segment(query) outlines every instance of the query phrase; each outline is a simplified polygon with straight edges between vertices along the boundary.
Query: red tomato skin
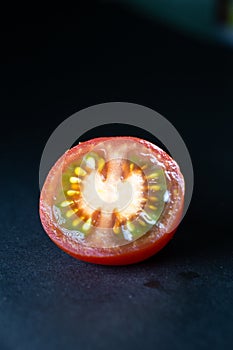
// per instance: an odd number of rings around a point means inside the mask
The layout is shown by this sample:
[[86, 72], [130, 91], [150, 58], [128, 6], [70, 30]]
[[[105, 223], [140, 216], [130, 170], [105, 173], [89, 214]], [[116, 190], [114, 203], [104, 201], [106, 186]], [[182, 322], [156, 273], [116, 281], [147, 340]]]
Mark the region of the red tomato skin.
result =
[[[154, 255], [167, 245], [174, 235], [177, 229], [182, 216], [184, 201], [184, 192], [180, 201], [180, 206], [172, 225], [169, 230], [153, 242], [145, 243], [146, 239], [145, 238], [149, 233], [137, 240], [138, 244], [136, 249], [131, 249], [132, 243], [127, 244], [118, 248], [104, 248], [88, 247], [81, 244], [75, 243], [75, 248], [71, 247], [66, 237], [59, 231], [54, 222], [49, 217], [47, 210], [45, 209], [46, 205], [51, 205], [52, 197], [53, 197], [52, 184], [57, 171], [61, 165], [62, 159], [66, 154], [68, 160], [72, 161], [76, 156], [78, 150], [83, 155], [98, 143], [112, 139], [108, 137], [104, 137], [102, 138], [96, 138], [82, 143], [67, 151], [55, 164], [50, 171], [47, 177], [40, 196], [40, 207], [39, 212], [42, 225], [44, 229], [50, 238], [57, 246], [70, 255], [75, 258], [86, 262], [104, 265], [127, 265], [137, 263], [147, 259]], [[161, 149], [147, 141], [133, 137], [117, 137], [120, 138], [124, 138], [135, 142], [139, 142], [148, 148], [154, 150], [158, 153], [162, 154], [165, 160], [169, 160], [172, 158]], [[182, 178], [183, 178], [178, 167], [177, 170], [177, 174]], [[140, 241], [143, 242], [140, 247]]]
[[145, 260], [151, 257], [163, 249], [172, 238], [176, 230], [174, 231], [170, 233], [165, 235], [155, 244], [150, 246], [146, 249], [142, 249], [136, 252], [133, 251], [130, 253], [112, 256], [106, 256], [102, 255], [102, 256], [97, 253], [99, 252], [94, 250], [97, 248], [93, 248], [93, 255], [85, 255], [77, 254], [70, 252], [68, 247], [65, 245], [59, 245], [59, 243], [54, 241], [60, 248], [71, 256], [79, 260], [87, 262], [96, 264], [116, 266], [117, 265], [123, 265], [121, 266], [127, 265], [134, 264]]

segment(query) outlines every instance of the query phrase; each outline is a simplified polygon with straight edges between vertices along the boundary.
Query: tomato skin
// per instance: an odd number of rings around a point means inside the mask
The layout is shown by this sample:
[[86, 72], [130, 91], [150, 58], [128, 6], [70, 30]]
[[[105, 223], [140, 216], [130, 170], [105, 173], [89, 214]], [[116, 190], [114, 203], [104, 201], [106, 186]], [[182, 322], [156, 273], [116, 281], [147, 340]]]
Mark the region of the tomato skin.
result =
[[[54, 195], [54, 183], [60, 171], [61, 165], [64, 160], [68, 163], [74, 160], [78, 156], [82, 155], [90, 151], [98, 143], [111, 139], [111, 138], [104, 137], [90, 140], [82, 143], [67, 151], [56, 163], [49, 172], [42, 190], [40, 198], [40, 216], [42, 224], [47, 234], [57, 246], [70, 255], [80, 260], [92, 263], [106, 265], [126, 265], [136, 263], [144, 260], [152, 256], [162, 249], [171, 239], [176, 231], [182, 216], [184, 201], [184, 187], [180, 186], [180, 194], [179, 203], [177, 203], [176, 211], [166, 228], [157, 237], [153, 236], [154, 232], [153, 228], [142, 237], [133, 242], [120, 247], [108, 248], [102, 248], [92, 247], [75, 242], [71, 244], [68, 238], [61, 233], [56, 224], [52, 219], [48, 209], [52, 204], [52, 199]], [[184, 186], [183, 177], [177, 165], [168, 154], [156, 146], [147, 141], [132, 137], [117, 137], [119, 138], [139, 142], [156, 153], [161, 155], [163, 161], [172, 164], [172, 171]]]
[[84, 261], [97, 264], [106, 265], [128, 265], [140, 262], [145, 260], [156, 254], [158, 252], [171, 240], [176, 230], [170, 233], [165, 235], [158, 241], [154, 244], [147, 247], [147, 248], [136, 251], [132, 251], [128, 253], [117, 255], [101, 255], [99, 249], [95, 248], [92, 248], [91, 252], [87, 255], [76, 253], [70, 251], [68, 246], [64, 244], [65, 245], [60, 245], [58, 241], [53, 240], [57, 245], [59, 247], [64, 251], [73, 257], [78, 259]]

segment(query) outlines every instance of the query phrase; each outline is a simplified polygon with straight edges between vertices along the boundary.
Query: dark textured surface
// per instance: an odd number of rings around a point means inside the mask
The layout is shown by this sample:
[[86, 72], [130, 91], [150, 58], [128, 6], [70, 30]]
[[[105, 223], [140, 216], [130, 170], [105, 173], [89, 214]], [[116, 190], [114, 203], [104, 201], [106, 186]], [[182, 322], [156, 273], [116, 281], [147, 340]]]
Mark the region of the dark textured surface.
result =
[[232, 332], [233, 278], [232, 248], [225, 242], [219, 242], [211, 237], [207, 230], [205, 234], [209, 237], [201, 242], [201, 235], [198, 224], [190, 229], [189, 216], [182, 224], [176, 236], [170, 244], [156, 256], [145, 262], [130, 267], [108, 267], [96, 266], [75, 260], [58, 249], [43, 232], [37, 214], [37, 193], [25, 186], [14, 195], [14, 201], [7, 204], [7, 213], [1, 213], [1, 253], [3, 260], [1, 264], [0, 326], [2, 349], [64, 349], [67, 342], [69, 349], [82, 349], [133, 348], [137, 349], [155, 347], [163, 349], [198, 348], [207, 348], [220, 349], [224, 345], [230, 346], [233, 340]]
[[[0, 252], [1, 261], [0, 284], [0, 350], [36, 349], [166, 349], [229, 349], [233, 342], [233, 247], [231, 217], [231, 188], [232, 176], [231, 155], [233, 57], [230, 49], [203, 42], [195, 41], [144, 19], [129, 9], [96, 4], [91, 11], [83, 5], [78, 12], [66, 15], [61, 12], [55, 12], [45, 20], [25, 17], [25, 26], [10, 26], [5, 28], [4, 45], [5, 49], [2, 64], [3, 93], [0, 97], [3, 118], [5, 123], [2, 129], [3, 154], [1, 171]], [[176, 235], [166, 248], [153, 258], [139, 264], [126, 267], [102, 267], [78, 261], [59, 250], [49, 239], [41, 227], [38, 215], [38, 170], [41, 152], [48, 137], [55, 127], [66, 117], [84, 107], [106, 101], [128, 101], [142, 104], [155, 109], [169, 119], [180, 132], [190, 151], [193, 162], [195, 175], [195, 189], [191, 206]], [[114, 133], [112, 128], [89, 132], [86, 138]]]

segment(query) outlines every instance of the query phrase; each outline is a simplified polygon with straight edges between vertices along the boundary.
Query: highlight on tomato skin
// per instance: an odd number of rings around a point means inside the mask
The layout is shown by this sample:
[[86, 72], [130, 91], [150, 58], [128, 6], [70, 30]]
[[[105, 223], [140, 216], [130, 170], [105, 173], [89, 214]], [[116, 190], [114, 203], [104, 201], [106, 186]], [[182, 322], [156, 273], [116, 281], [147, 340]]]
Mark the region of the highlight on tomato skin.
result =
[[41, 192], [40, 201], [40, 216], [42, 224], [46, 232], [53, 242], [64, 251], [76, 258], [88, 262], [109, 265], [123, 265], [135, 263], [149, 258], [163, 248], [173, 236], [181, 220], [184, 201], [184, 179], [176, 162], [163, 150], [148, 141], [133, 137], [104, 137], [90, 140], [82, 143], [68, 150], [56, 163], [49, 172]]

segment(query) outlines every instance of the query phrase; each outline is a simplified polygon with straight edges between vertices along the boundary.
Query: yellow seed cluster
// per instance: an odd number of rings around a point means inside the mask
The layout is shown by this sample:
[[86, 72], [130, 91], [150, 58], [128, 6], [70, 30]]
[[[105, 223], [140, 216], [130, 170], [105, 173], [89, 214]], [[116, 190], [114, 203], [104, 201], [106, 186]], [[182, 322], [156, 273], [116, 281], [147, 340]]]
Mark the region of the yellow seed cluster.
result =
[[149, 189], [156, 191], [159, 191], [161, 189], [160, 185], [156, 185], [152, 184], [154, 185], [149, 185]]
[[153, 210], [157, 210], [157, 207], [153, 206], [154, 205], [149, 205], [148, 207]]
[[78, 218], [74, 220], [73, 219], [72, 226], [76, 227], [75, 226], [79, 225], [79, 224], [83, 219], [83, 217], [79, 217], [81, 218]]
[[85, 176], [87, 173], [85, 170], [80, 167], [76, 167], [75, 170], [74, 169], [76, 175], [79, 176]]
[[101, 157], [98, 161], [98, 170], [101, 171], [103, 170], [105, 164], [105, 160], [102, 158]]
[[158, 202], [159, 198], [158, 200], [158, 197], [154, 196], [150, 196], [152, 197], [149, 197], [149, 200], [153, 202]]
[[69, 218], [74, 215], [74, 214], [78, 212], [78, 209], [74, 209], [74, 210], [71, 209], [66, 212], [66, 217]]
[[79, 191], [75, 190], [68, 190], [67, 193], [68, 196], [73, 196], [80, 193]]
[[63, 208], [68, 206], [74, 203], [72, 202], [74, 201], [68, 201], [66, 200], [61, 203], [61, 207], [63, 207]]
[[[71, 224], [74, 228], [80, 225], [79, 228], [83, 233], [89, 233], [93, 224], [96, 225], [94, 215], [91, 217], [82, 212], [82, 208], [75, 208], [78, 204], [79, 196], [82, 189], [82, 182], [84, 177], [90, 173], [91, 169], [101, 171], [104, 169], [106, 162], [101, 156], [90, 155], [83, 160], [87, 163], [83, 166], [76, 166], [73, 173], [69, 178], [69, 187], [66, 191], [66, 195], [72, 198], [68, 198], [61, 203], [60, 206], [65, 209], [65, 217], [71, 220]], [[145, 196], [142, 189], [143, 202], [143, 207], [145, 217], [139, 215], [136, 220], [130, 220], [129, 216], [122, 219], [122, 221], [116, 217], [116, 221], [112, 228], [113, 232], [116, 234], [122, 233], [123, 226], [127, 228], [130, 233], [136, 233], [147, 230], [149, 224], [154, 223], [150, 215], [152, 215], [152, 211], [158, 210], [160, 198], [161, 193], [149, 193], [149, 197]], [[144, 164], [140, 169], [133, 162], [129, 162], [126, 169], [134, 174], [138, 174], [143, 177], [142, 187], [147, 194], [147, 190], [156, 191], [161, 191], [160, 181], [155, 181], [160, 178], [160, 172], [154, 168], [149, 174], [148, 164]], [[148, 201], [147, 208], [148, 214], [146, 211], [146, 207], [144, 207], [145, 202]], [[178, 190], [174, 189], [174, 194]], [[142, 228], [138, 231], [139, 226]], [[83, 215], [80, 218], [79, 215]], [[147, 170], [143, 173], [146, 168]]]
[[156, 172], [151, 174], [150, 174], [146, 176], [148, 180], [149, 179], [158, 179], [159, 178], [159, 174]]
[[139, 219], [138, 221], [140, 225], [145, 227], [146, 225], [146, 224], [143, 220]]
[[77, 177], [72, 176], [72, 178], [71, 176], [69, 180], [71, 184], [76, 184], [81, 182], [81, 179]]
[[134, 164], [132, 162], [130, 165], [130, 171], [132, 172], [134, 168]]
[[113, 231], [115, 234], [119, 234], [120, 232], [120, 227], [118, 226], [114, 226], [113, 229]]

